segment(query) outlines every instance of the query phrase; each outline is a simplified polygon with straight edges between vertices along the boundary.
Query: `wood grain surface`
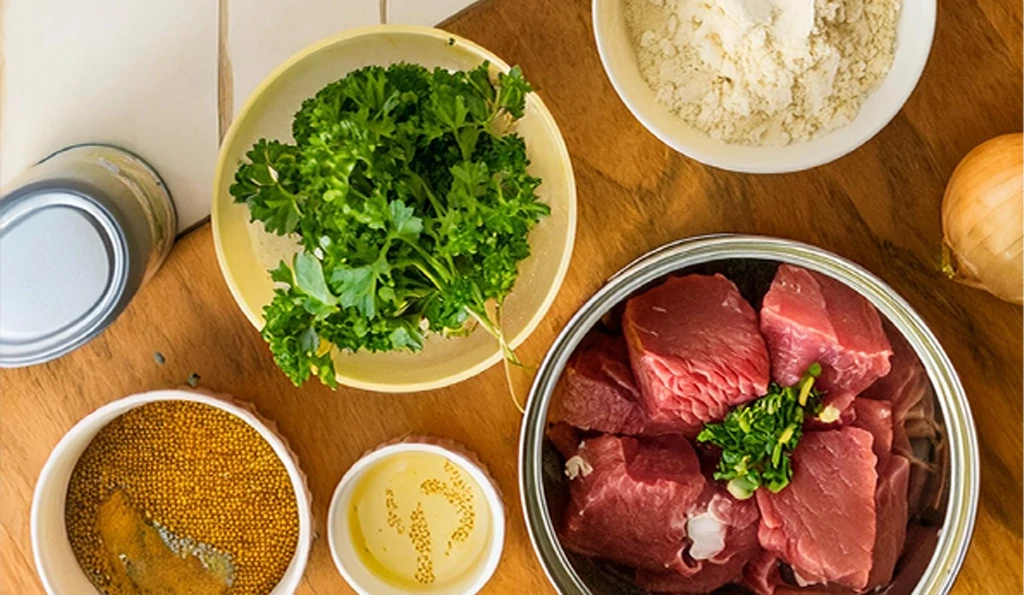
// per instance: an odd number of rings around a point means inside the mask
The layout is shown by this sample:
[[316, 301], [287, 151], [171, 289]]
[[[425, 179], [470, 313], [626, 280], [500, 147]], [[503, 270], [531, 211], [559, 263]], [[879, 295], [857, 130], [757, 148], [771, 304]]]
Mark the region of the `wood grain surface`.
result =
[[[641, 127], [618, 99], [603, 72], [592, 38], [588, 0], [487, 0], [458, 16], [446, 26], [520, 65], [557, 118], [571, 153], [578, 181], [579, 225], [575, 254], [565, 284], [548, 317], [520, 351], [526, 362], [538, 362], [565, 321], [613, 272], [647, 250], [677, 238], [712, 232], [747, 232], [792, 238], [815, 244], [855, 260], [882, 277], [917, 308], [945, 346], [962, 377], [973, 408], [980, 440], [982, 492], [974, 540], [954, 592], [958, 594], [1006, 594], [1022, 592], [1022, 309], [945, 280], [937, 270], [941, 234], [939, 209], [944, 184], [959, 159], [974, 145], [997, 134], [1022, 130], [1021, 3], [1002, 0], [941, 0], [934, 48], [920, 84], [903, 111], [872, 142], [837, 162], [807, 172], [774, 176], [741, 175], [710, 169], [672, 152]], [[448, 389], [423, 394], [385, 395], [310, 385], [296, 390], [276, 369], [260, 337], [236, 307], [218, 271], [208, 225], [184, 236], [164, 267], [106, 332], [78, 351], [44, 366], [0, 371], [0, 592], [21, 595], [43, 592], [34, 572], [29, 532], [29, 510], [34, 482], [50, 450], [74, 423], [100, 405], [135, 392], [181, 385], [195, 371], [203, 386], [250, 401], [290, 439], [310, 480], [321, 536], [328, 498], [343, 472], [368, 448], [407, 431], [457, 439], [481, 455], [504, 490], [510, 518], [504, 557], [487, 593], [543, 593], [551, 591], [532, 553], [518, 504], [516, 465], [519, 416], [508, 397], [500, 367]], [[301, 595], [350, 592], [334, 568], [324, 538], [314, 545]], [[167, 358], [162, 366], [153, 361], [157, 350]], [[522, 393], [531, 379], [516, 378]]]

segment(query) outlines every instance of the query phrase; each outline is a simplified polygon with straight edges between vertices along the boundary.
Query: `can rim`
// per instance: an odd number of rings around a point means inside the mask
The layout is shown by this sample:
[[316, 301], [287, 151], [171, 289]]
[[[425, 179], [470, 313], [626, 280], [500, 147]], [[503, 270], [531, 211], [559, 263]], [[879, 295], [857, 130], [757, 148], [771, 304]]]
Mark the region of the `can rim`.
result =
[[4, 199], [0, 214], [0, 238], [20, 223], [48, 208], [70, 208], [87, 218], [96, 229], [107, 253], [110, 269], [103, 294], [91, 307], [66, 325], [25, 340], [13, 341], [0, 339], [0, 368], [13, 368], [49, 361], [76, 349], [91, 339], [117, 315], [119, 304], [128, 282], [128, 261], [129, 255], [127, 241], [115, 215], [103, 205], [90, 197], [88, 189], [73, 180], [61, 180], [59, 187], [49, 183], [32, 184], [22, 192], [16, 192]]
[[762, 236], [718, 234], [686, 239], [664, 245], [638, 258], [615, 274], [576, 312], [555, 340], [541, 364], [531, 388], [520, 436], [519, 473], [521, 502], [531, 543], [551, 584], [564, 594], [590, 594], [559, 542], [547, 506], [540, 462], [548, 408], [556, 385], [570, 356], [585, 336], [605, 314], [643, 285], [680, 269], [717, 260], [734, 259], [770, 260], [803, 266], [839, 280], [865, 297], [901, 332], [923, 363], [943, 414], [950, 447], [948, 506], [935, 550], [913, 593], [949, 593], [966, 555], [976, 517], [979, 494], [979, 454], [974, 420], [962, 384], [948, 356], [918, 313], [885, 283], [861, 266], [825, 250], [799, 242]]

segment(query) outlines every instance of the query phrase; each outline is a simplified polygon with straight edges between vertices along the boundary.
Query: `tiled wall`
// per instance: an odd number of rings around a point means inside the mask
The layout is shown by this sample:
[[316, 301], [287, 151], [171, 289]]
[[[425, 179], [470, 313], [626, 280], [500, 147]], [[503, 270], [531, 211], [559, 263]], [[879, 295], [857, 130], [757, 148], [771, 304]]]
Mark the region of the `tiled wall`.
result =
[[178, 209], [181, 230], [204, 220], [209, 213], [210, 193], [220, 130], [253, 89], [277, 64], [312, 41], [345, 29], [382, 22], [433, 25], [469, 6], [474, 0], [218, 0], [125, 0], [4, 0], [3, 5], [0, 88], [0, 184], [6, 186], [33, 163], [64, 146], [85, 142], [107, 142], [133, 150], [152, 163], [167, 181]]
[[391, 23], [430, 25], [438, 23], [464, 9], [474, 2], [471, 0], [387, 0], [387, 21]]

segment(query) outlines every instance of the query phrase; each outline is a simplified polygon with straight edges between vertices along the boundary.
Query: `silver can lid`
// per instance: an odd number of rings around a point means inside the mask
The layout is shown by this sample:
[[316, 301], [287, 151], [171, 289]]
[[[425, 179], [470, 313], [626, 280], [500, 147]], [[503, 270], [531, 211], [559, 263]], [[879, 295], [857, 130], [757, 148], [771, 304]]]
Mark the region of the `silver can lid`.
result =
[[16, 367], [37, 364], [56, 358], [84, 344], [107, 326], [123, 308], [129, 265], [129, 251], [122, 227], [109, 209], [90, 197], [89, 188], [75, 188], [76, 184], [51, 182], [22, 189], [0, 203], [0, 367]]

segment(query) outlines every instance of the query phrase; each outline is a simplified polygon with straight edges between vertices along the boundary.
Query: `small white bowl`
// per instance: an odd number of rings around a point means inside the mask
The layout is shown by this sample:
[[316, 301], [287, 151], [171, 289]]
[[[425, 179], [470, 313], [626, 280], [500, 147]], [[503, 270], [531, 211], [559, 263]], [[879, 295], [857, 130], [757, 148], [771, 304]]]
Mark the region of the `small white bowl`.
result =
[[[364, 455], [347, 471], [338, 484], [329, 507], [327, 526], [328, 540], [333, 559], [339, 571], [350, 586], [361, 595], [406, 595], [412, 593], [423, 595], [472, 595], [479, 592], [490, 579], [499, 563], [504, 544], [505, 526], [505, 513], [504, 504], [496, 483], [476, 456], [454, 442], [430, 437], [409, 437], [386, 443]], [[487, 502], [490, 516], [491, 531], [486, 552], [481, 563], [467, 573], [456, 584], [446, 584], [434, 589], [424, 587], [414, 591], [404, 590], [380, 578], [368, 569], [356, 550], [351, 536], [348, 511], [353, 492], [362, 477], [384, 459], [398, 453], [429, 453], [443, 456], [459, 466], [479, 485]]]
[[98, 432], [117, 417], [143, 404], [159, 401], [183, 400], [205, 404], [225, 411], [248, 423], [269, 443], [286, 468], [296, 496], [299, 522], [299, 535], [294, 555], [284, 575], [270, 595], [289, 595], [295, 592], [303, 576], [312, 540], [312, 523], [309, 491], [303, 474], [286, 442], [276, 434], [275, 430], [249, 406], [234, 401], [226, 396], [181, 389], [153, 391], [130, 396], [105, 405], [81, 420], [57, 444], [44, 466], [36, 484], [31, 511], [31, 537], [36, 570], [47, 593], [51, 595], [96, 595], [96, 590], [75, 559], [65, 528], [65, 498], [71, 474], [80, 456]]
[[873, 137], [890, 122], [906, 102], [919, 80], [930, 52], [936, 21], [936, 0], [903, 0], [897, 28], [897, 46], [894, 62], [884, 82], [864, 100], [858, 115], [850, 124], [810, 141], [783, 146], [753, 146], [727, 143], [714, 139], [689, 124], [656, 99], [655, 94], [641, 75], [627, 29], [624, 13], [624, 0], [593, 0], [593, 24], [598, 50], [606, 72], [619, 96], [633, 114], [652, 134], [677, 151], [708, 165], [732, 171], [751, 173], [782, 173], [804, 170], [830, 162], [852, 152]]

